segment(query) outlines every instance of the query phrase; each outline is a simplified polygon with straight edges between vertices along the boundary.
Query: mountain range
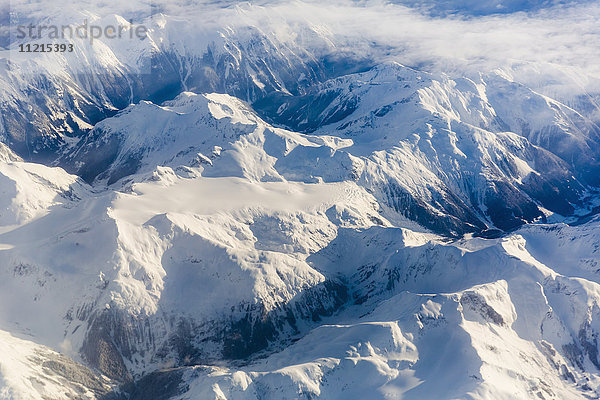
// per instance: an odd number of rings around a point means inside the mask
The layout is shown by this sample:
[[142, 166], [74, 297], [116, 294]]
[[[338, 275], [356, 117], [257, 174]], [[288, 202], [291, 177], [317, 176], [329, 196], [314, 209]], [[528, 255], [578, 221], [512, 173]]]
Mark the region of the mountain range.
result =
[[[4, 41], [0, 62], [0, 399], [349, 399], [591, 399], [600, 397], [600, 218], [600, 91], [594, 71], [555, 62], [510, 59], [501, 65], [453, 60], [442, 63], [415, 62], [392, 40], [360, 38], [297, 11], [318, 8], [314, 3], [265, 2], [257, 4], [214, 2], [193, 6], [177, 2], [156, 3], [149, 12], [143, 2], [111, 7], [91, 4], [61, 8], [12, 2], [10, 15], [21, 23], [67, 24], [84, 18], [96, 24], [134, 29], [133, 16], [149, 30], [146, 39], [73, 39], [74, 52], [39, 54], [18, 53], [19, 42]], [[338, 12], [382, 10], [435, 24], [473, 24], [513, 18], [552, 19], [555, 11], [571, 15], [591, 9], [588, 3], [490, 1], [471, 6], [460, 2], [338, 5]]]

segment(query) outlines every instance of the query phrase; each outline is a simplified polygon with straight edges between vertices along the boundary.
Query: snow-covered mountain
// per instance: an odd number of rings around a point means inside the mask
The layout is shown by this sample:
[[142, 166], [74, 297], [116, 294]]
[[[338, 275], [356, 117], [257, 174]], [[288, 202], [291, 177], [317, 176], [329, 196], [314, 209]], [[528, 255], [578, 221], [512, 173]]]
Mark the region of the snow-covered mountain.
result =
[[[258, 27], [242, 23], [218, 28], [213, 23], [198, 27], [195, 19], [185, 19], [159, 14], [151, 15], [134, 24], [116, 14], [105, 16], [99, 12], [77, 11], [67, 8], [67, 12], [56, 16], [47, 22], [60, 26], [64, 24], [77, 27], [80, 20], [98, 26], [133, 31], [142, 25], [148, 32], [146, 39], [100, 40], [94, 45], [85, 39], [73, 37], [74, 51], [69, 53], [53, 53], [40, 57], [33, 57], [15, 50], [25, 39], [13, 39], [12, 51], [4, 50], [6, 58], [1, 79], [3, 130], [4, 141], [18, 154], [28, 159], [52, 161], [58, 152], [98, 122], [131, 104], [145, 99], [159, 104], [186, 90], [201, 92], [226, 92], [248, 101], [255, 100], [270, 92], [303, 93], [305, 88], [330, 75], [337, 57], [328, 56], [322, 60], [301, 45], [301, 37], [293, 41], [280, 39], [276, 32], [264, 31]], [[330, 46], [326, 34], [303, 26], [313, 52]], [[18, 22], [24, 26], [31, 22], [26, 13], [28, 9], [17, 4], [10, 10], [22, 18]], [[219, 20], [243, 11], [233, 6], [214, 13], [213, 17]]]
[[[0, 395], [0, 399], [381, 399], [588, 399], [600, 397], [599, 321], [600, 299], [600, 134], [597, 78], [591, 71], [574, 79], [568, 66], [510, 62], [485, 69], [402, 64], [402, 50], [380, 41], [358, 40], [313, 16], [295, 13], [316, 7], [314, 3], [265, 2], [257, 5], [211, 2], [194, 8], [179, 2], [158, 2], [152, 16], [142, 2], [110, 8], [92, 3], [43, 15], [44, 22], [80, 21], [119, 26], [128, 31], [143, 23], [149, 30], [144, 41], [74, 40], [74, 53], [34, 56], [14, 53], [19, 41], [6, 44], [0, 69]], [[427, 3], [403, 2], [438, 17], [426, 17], [403, 6], [366, 4], [338, 6], [339, 12], [379, 10], [445, 23], [439, 15], [454, 12], [454, 1], [432, 11]], [[472, 19], [477, 15], [564, 7], [550, 2], [481, 2], [481, 9], [468, 7]], [[12, 4], [13, 17], [24, 23], [41, 21], [34, 4]]]
[[[260, 100], [253, 105], [261, 114], [275, 122], [286, 121], [288, 130], [276, 128], [265, 122], [247, 105], [233, 98], [185, 93], [161, 106], [146, 102], [132, 106], [115, 116], [100, 123], [63, 157], [61, 163], [89, 181], [107, 179], [109, 185], [130, 174], [148, 170], [160, 165], [205, 165], [205, 175], [216, 176], [225, 173], [257, 180], [296, 180], [305, 182], [354, 180], [373, 193], [388, 210], [389, 218], [407, 217], [434, 231], [455, 234], [499, 228], [510, 229], [521, 224], [545, 219], [547, 210], [567, 216], [590, 206], [583, 200], [587, 188], [596, 186], [598, 174], [598, 127], [590, 120], [566, 106], [529, 91], [524, 94], [521, 106], [509, 109], [502, 99], [511, 98], [513, 107], [521, 97], [513, 92], [515, 86], [500, 77], [490, 77], [490, 83], [434, 77], [398, 64], [385, 64], [363, 73], [348, 75], [320, 85], [311, 94], [295, 96], [278, 93]], [[526, 112], [530, 121], [528, 126], [516, 125], [524, 120]], [[313, 132], [309, 135], [299, 135], [293, 130]], [[570, 163], [581, 152], [587, 155]], [[228, 161], [215, 161], [222, 156]]]
[[[80, 200], [60, 200], [48, 206], [46, 215], [2, 235], [3, 257], [2, 325], [90, 364], [116, 381], [160, 370], [142, 378], [130, 390], [135, 398], [146, 398], [159, 385], [176, 398], [260, 398], [266, 395], [279, 398], [319, 395], [329, 397], [361, 395], [430, 398], [471, 396], [477, 398], [520, 397], [567, 398], [594, 397], [598, 298], [598, 222], [590, 222], [582, 226], [531, 225], [501, 239], [465, 239], [449, 242], [442, 237], [393, 226], [376, 211], [376, 200], [360, 186], [348, 182], [311, 184], [281, 181], [261, 182], [235, 177], [200, 177], [199, 169], [159, 167], [144, 181], [131, 185], [129, 193], [94, 193], [81, 182]], [[35, 390], [16, 384], [8, 375], [4, 380], [16, 398], [37, 396]], [[221, 364], [218, 360], [253, 359], [252, 354], [269, 356], [244, 366]], [[30, 168], [30, 164], [12, 163], [15, 168]], [[502, 382], [511, 376], [510, 393]], [[7, 372], [16, 367], [3, 359]]]
[[[298, 97], [275, 94], [254, 105], [274, 121], [287, 124], [296, 129], [352, 138], [354, 145], [349, 151], [360, 156], [368, 156], [364, 180], [377, 188], [388, 205], [409, 215], [423, 225], [438, 231], [463, 232], [491, 225], [504, 229], [511, 228], [525, 221], [531, 222], [544, 216], [539, 206], [567, 216], [583, 204], [578, 200], [587, 183], [597, 187], [598, 171], [599, 128], [595, 123], [574, 110], [496, 74], [479, 78], [477, 82], [468, 78], [450, 79], [446, 76], [437, 77], [399, 65], [376, 66], [366, 73], [346, 76], [329, 81], [315, 88], [313, 93]], [[449, 215], [447, 220], [438, 218], [440, 214]]]

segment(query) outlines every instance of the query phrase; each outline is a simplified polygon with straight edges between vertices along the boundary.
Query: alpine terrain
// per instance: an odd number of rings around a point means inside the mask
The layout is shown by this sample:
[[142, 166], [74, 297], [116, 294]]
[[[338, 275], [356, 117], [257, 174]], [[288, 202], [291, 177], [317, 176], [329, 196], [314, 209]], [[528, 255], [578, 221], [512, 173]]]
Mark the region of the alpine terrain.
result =
[[13, 0], [1, 6], [0, 53], [0, 400], [186, 400], [350, 399], [600, 399], [600, 45], [600, 5], [592, 1], [518, 0], [449, 1], [376, 0], [331, 2], [268, 0], [255, 2], [154, 0], [114, 3]]

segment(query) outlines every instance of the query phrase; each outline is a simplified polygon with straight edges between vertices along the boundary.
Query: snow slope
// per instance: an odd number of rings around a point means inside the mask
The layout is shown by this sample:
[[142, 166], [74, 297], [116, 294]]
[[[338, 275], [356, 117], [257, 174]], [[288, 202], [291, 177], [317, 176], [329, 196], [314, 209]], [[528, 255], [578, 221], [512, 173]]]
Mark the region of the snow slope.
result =
[[[304, 135], [274, 127], [263, 120], [246, 104], [230, 96], [216, 94], [202, 95], [186, 92], [160, 106], [147, 102], [134, 105], [96, 125], [83, 139], [60, 159], [61, 164], [89, 181], [113, 183], [134, 173], [148, 172], [158, 165], [199, 167], [209, 176], [233, 175], [257, 180], [334, 181], [353, 180], [372, 192], [387, 209], [387, 219], [409, 218], [436, 232], [455, 235], [498, 228], [506, 231], [524, 223], [546, 219], [546, 209], [567, 217], [591, 207], [583, 198], [589, 186], [595, 184], [598, 157], [593, 150], [597, 147], [597, 127], [578, 113], [579, 122], [565, 125], [568, 108], [539, 96], [539, 123], [525, 105], [522, 110], [530, 116], [528, 130], [509, 130], [525, 117], [512, 110], [510, 120], [494, 108], [486, 93], [500, 90], [511, 83], [501, 79], [488, 88], [485, 82], [478, 84], [468, 79], [454, 80], [439, 78], [396, 64], [385, 64], [363, 73], [329, 81], [310, 95], [268, 98], [253, 104], [263, 115], [278, 110], [272, 119], [286, 121], [291, 129], [317, 131]], [[585, 150], [588, 157], [579, 157], [576, 166], [567, 162], [575, 153]], [[506, 94], [489, 96], [503, 107]], [[304, 115], [308, 106], [315, 115]], [[513, 100], [521, 97], [511, 94]]]
[[[0, 79], [2, 120], [0, 131], [3, 142], [9, 144], [12, 150], [24, 158], [48, 163], [53, 161], [79, 137], [98, 122], [131, 104], [146, 100], [162, 103], [185, 90], [231, 93], [245, 100], [254, 100], [271, 91], [297, 93], [327, 75], [326, 69], [295, 37], [296, 33], [275, 32], [244, 21], [245, 7], [233, 6], [197, 10], [182, 17], [156, 13], [156, 9], [142, 3], [116, 6], [113, 12], [107, 12], [106, 8], [91, 3], [88, 8], [76, 9], [67, 4], [48, 2], [35, 5], [13, 2], [10, 7], [14, 21], [8, 26], [7, 49], [0, 52], [2, 60]], [[73, 52], [43, 54], [19, 53], [18, 46], [23, 43], [64, 43], [48, 37], [20, 39], [16, 31], [18, 26], [39, 25], [40, 18], [44, 25], [69, 26], [73, 29], [85, 23], [102, 28], [111, 27], [125, 31], [121, 39], [99, 38], [92, 43], [86, 38], [69, 38], [74, 47]], [[329, 46], [327, 33], [304, 26], [310, 44], [320, 48]], [[128, 34], [140, 27], [146, 28], [147, 35], [142, 41]], [[199, 25], [198, 19], [211, 22]]]
[[[538, 261], [527, 250], [526, 234], [534, 232], [540, 236], [552, 236], [559, 226], [532, 226], [501, 240], [471, 239], [448, 244], [436, 243], [421, 235], [392, 228], [371, 228], [361, 233], [349, 232], [350, 237], [360, 236], [370, 244], [366, 254], [357, 250], [356, 244], [340, 235], [336, 239], [339, 246], [326, 253], [326, 257], [339, 257], [329, 264], [337, 270], [344, 265], [343, 273], [352, 274], [356, 292], [359, 302], [312, 331], [286, 349], [242, 368], [199, 366], [187, 368], [182, 371], [163, 371], [164, 375], [180, 379], [180, 385], [190, 389], [174, 397], [178, 399], [211, 398], [244, 399], [271, 398], [342, 398], [366, 396], [370, 398], [432, 398], [512, 399], [516, 398], [573, 399], [598, 397], [598, 376], [593, 371], [598, 362], [595, 343], [599, 294], [597, 280], [582, 280], [576, 268], [559, 274]], [[590, 254], [577, 251], [591, 238], [574, 235], [570, 238], [576, 245], [566, 252], [573, 261]], [[585, 226], [587, 232], [594, 231], [596, 245], [598, 222]]]
[[[0, 255], [4, 263], [0, 320], [12, 329], [24, 329], [45, 344], [77, 354], [110, 377], [121, 379], [159, 365], [211, 358], [241, 358], [267, 347], [279, 334], [284, 337], [304, 330], [306, 314], [315, 319], [332, 312], [345, 300], [345, 290], [339, 282], [329, 280], [305, 262], [306, 257], [326, 245], [336, 233], [336, 223], [345, 226], [371, 226], [373, 222], [386, 223], [378, 215], [376, 201], [357, 184], [344, 182], [321, 185], [287, 182], [257, 182], [235, 177], [203, 177], [198, 174], [179, 176], [170, 167], [157, 167], [154, 173], [127, 187], [125, 192], [94, 192], [88, 188], [76, 201], [53, 205], [51, 212], [2, 233], [3, 250]], [[252, 323], [262, 334], [246, 332], [245, 323]], [[242, 328], [238, 338], [230, 332]], [[279, 233], [277, 226], [284, 226], [286, 230]], [[232, 190], [240, 195], [231, 199]]]
[[[173, 131], [147, 148], [133, 133], [125, 137], [119, 155], [141, 148], [140, 171], [106, 189], [94, 188], [59, 170], [26, 163], [11, 155], [2, 163], [4, 173], [19, 181], [34, 175], [48, 180], [43, 187], [58, 188], [27, 217], [19, 219], [0, 236], [3, 269], [0, 316], [3, 330], [26, 333], [33, 342], [55, 348], [117, 380], [138, 380], [127, 392], [142, 399], [160, 383], [172, 398], [279, 398], [355, 396], [422, 398], [593, 398], [598, 388], [597, 321], [599, 288], [595, 262], [598, 258], [598, 221], [572, 228], [565, 225], [530, 225], [501, 239], [464, 238], [452, 242], [399, 220], [414, 229], [400, 228], [385, 218], [376, 198], [353, 179], [309, 179], [312, 170], [287, 163], [312, 160], [310, 150], [324, 147], [334, 154], [353, 147], [354, 140], [302, 134], [271, 127], [231, 96], [185, 94], [163, 107], [145, 103], [104, 122], [104, 127], [150, 108], [164, 119], [160, 132], [175, 119], [215, 124], [215, 129]], [[189, 166], [199, 156], [171, 158], [170, 148], [205, 137], [207, 149], [214, 148], [213, 140], [221, 140], [222, 150]], [[13, 209], [24, 209], [31, 185], [14, 185]], [[247, 366], [205, 364], [243, 358]], [[296, 150], [304, 148], [303, 157], [286, 159]], [[237, 133], [224, 142], [220, 131]], [[27, 374], [35, 374], [35, 367], [26, 364]], [[38, 387], [28, 387], [34, 395], [41, 393]], [[70, 190], [78, 196], [63, 196]]]
[[96, 399], [109, 393], [115, 386], [107, 377], [97, 376], [94, 372], [82, 365], [76, 363], [56, 351], [29, 341], [17, 338], [6, 332], [0, 331], [0, 350], [2, 354], [2, 360], [0, 360], [0, 398], [5, 399], [26, 400], [61, 399], [73, 398], [84, 399]]
[[[593, 78], [556, 65], [561, 74], [547, 75], [548, 66], [516, 60], [481, 71], [453, 69], [444, 73], [428, 65], [404, 66], [394, 45], [334, 33], [338, 27], [293, 12], [302, 6], [235, 4], [218, 0], [193, 10], [183, 2], [157, 2], [153, 11], [144, 3], [64, 5], [43, 16], [33, 3], [18, 3], [11, 10], [22, 23], [80, 21], [122, 26], [127, 32], [144, 23], [150, 35], [141, 41], [74, 41], [75, 52], [28, 57], [13, 52], [19, 42], [3, 43], [0, 68], [0, 399], [315, 399], [369, 398], [446, 399], [599, 399], [600, 222], [597, 217], [600, 151], [599, 111]], [[535, 10], [549, 3], [483, 2], [471, 14]], [[442, 10], [453, 12], [457, 2], [443, 2]], [[571, 95], [572, 80], [583, 85]], [[416, 13], [388, 5], [388, 11]]]
[[[598, 174], [598, 129], [596, 124], [570, 108], [496, 74], [480, 77], [477, 82], [467, 78], [451, 79], [447, 76], [436, 76], [393, 63], [378, 66], [367, 72], [334, 79], [316, 87], [313, 92], [303, 96], [284, 96], [275, 94], [254, 104], [262, 115], [295, 129], [353, 139], [354, 146], [344, 150], [366, 159], [362, 178], [390, 207], [400, 210], [423, 225], [438, 231], [463, 232], [493, 225], [502, 229], [509, 229], [525, 221], [533, 221], [543, 216], [540, 206], [566, 216], [585, 205], [579, 200], [587, 184], [596, 185]], [[450, 215], [446, 220], [438, 218], [439, 214]]]

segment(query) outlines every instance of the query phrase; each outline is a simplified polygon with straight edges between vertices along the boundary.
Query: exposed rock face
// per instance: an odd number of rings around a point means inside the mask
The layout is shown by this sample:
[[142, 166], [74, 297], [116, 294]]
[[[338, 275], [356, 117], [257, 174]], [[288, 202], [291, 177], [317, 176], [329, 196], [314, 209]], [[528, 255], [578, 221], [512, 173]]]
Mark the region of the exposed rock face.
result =
[[[56, 53], [31, 60], [12, 58], [0, 72], [0, 328], [0, 360], [0, 396], [12, 399], [152, 399], [443, 398], [514, 398], [575, 399], [599, 397], [600, 226], [597, 217], [600, 168], [599, 96], [592, 93], [557, 100], [513, 79], [505, 69], [442, 72], [422, 65], [417, 69], [371, 56], [383, 50], [373, 43], [348, 52], [348, 38], [335, 36], [321, 25], [295, 21], [286, 27], [261, 17], [261, 24], [241, 23], [199, 27], [193, 18], [159, 15], [153, 20], [148, 40], [128, 46], [106, 45], [102, 51], [78, 42], [71, 58]], [[245, 8], [225, 7], [222, 15], [249, 15]], [[531, 81], [547, 79], [538, 70]], [[127, 23], [115, 14], [107, 19]]]

